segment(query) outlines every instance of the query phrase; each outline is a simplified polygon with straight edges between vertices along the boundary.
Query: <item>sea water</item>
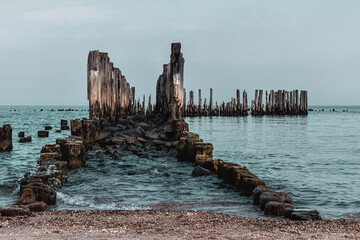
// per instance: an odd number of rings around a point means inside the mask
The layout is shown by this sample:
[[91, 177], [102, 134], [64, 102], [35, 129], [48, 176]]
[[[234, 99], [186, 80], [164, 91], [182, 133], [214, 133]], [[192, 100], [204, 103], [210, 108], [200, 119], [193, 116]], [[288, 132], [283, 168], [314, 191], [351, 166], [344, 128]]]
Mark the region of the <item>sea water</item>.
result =
[[[318, 106], [308, 116], [262, 117], [207, 117], [187, 118], [190, 130], [197, 133], [206, 141], [214, 143], [214, 157], [244, 165], [252, 172], [266, 182], [269, 187], [277, 190], [286, 191], [298, 207], [318, 209], [325, 219], [344, 218], [356, 218], [359, 212], [360, 174], [360, 133], [359, 129], [360, 107], [324, 107]], [[253, 205], [250, 197], [243, 197], [232, 187], [225, 184], [215, 176], [192, 177], [191, 172], [194, 166], [190, 163], [176, 161], [176, 152], [172, 151], [164, 156], [123, 156], [121, 160], [115, 160], [106, 155], [100, 155], [95, 151], [88, 153], [87, 163], [85, 167], [69, 171], [69, 181], [65, 183], [63, 188], [57, 189], [57, 203], [52, 209], [189, 209], [213, 211], [252, 217], [264, 217], [262, 212]], [[0, 153], [0, 207], [16, 202], [19, 197], [19, 182], [25, 173], [35, 168], [43, 145], [55, 143], [56, 138], [63, 138], [70, 134], [70, 131], [54, 132], [60, 128], [60, 119], [69, 119], [88, 117], [87, 106], [1, 106], [0, 111], [0, 125], [8, 123], [12, 125], [14, 150], [9, 153]], [[43, 130], [47, 124], [53, 127], [48, 138], [37, 138], [37, 130]], [[33, 138], [32, 143], [19, 143], [17, 135], [18, 131], [25, 131], [25, 135]], [[70, 108], [75, 111], [57, 111]]]
[[260, 178], [265, 181], [268, 186], [278, 191], [286, 191], [293, 200], [296, 207], [312, 208], [320, 211], [321, 215], [327, 219], [342, 218], [359, 218], [360, 210], [360, 107], [354, 106], [314, 106], [307, 116], [275, 116], [253, 117], [212, 117], [190, 118], [185, 119], [189, 124], [190, 131], [198, 133], [205, 142], [212, 142], [214, 147], [214, 158], [218, 158], [245, 166]]

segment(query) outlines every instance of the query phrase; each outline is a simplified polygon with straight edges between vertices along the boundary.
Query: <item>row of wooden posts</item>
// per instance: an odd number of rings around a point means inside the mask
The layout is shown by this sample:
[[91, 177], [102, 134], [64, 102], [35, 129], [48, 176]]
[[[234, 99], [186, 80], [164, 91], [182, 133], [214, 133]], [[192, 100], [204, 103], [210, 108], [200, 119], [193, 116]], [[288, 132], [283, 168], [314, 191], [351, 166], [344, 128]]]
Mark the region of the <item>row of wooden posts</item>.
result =
[[131, 87], [122, 73], [119, 68], [114, 67], [107, 53], [99, 52], [98, 50], [90, 51], [88, 58], [88, 85], [89, 115], [90, 119], [104, 121], [115, 121], [119, 116], [141, 114], [139, 115], [149, 114], [153, 112], [166, 116], [171, 120], [181, 119], [183, 117], [210, 116], [247, 116], [250, 111], [252, 116], [275, 115], [306, 115], [308, 111], [307, 100], [307, 91], [300, 91], [300, 99], [299, 96], [299, 90], [288, 91], [282, 90], [265, 92], [265, 97], [263, 90], [255, 90], [255, 98], [251, 102], [251, 106], [248, 106], [247, 93], [244, 89], [242, 96], [239, 89], [236, 90], [236, 96], [231, 98], [229, 102], [218, 103], [213, 101], [213, 89], [210, 87], [210, 97], [208, 103], [206, 97], [203, 102], [200, 88], [198, 91], [198, 103], [195, 104], [193, 91], [189, 91], [189, 102], [186, 101], [186, 92], [183, 75], [185, 61], [182, 54], [180, 43], [172, 43], [169, 63], [163, 65], [163, 71], [157, 80], [156, 89], [156, 98], [153, 106], [150, 95], [147, 106], [145, 96], [141, 99], [135, 99], [135, 87]]
[[[193, 91], [189, 91], [189, 103], [186, 102], [186, 90], [184, 89], [183, 107], [181, 111], [183, 117], [210, 116], [247, 116], [251, 109], [251, 115], [255, 116], [274, 115], [307, 115], [308, 111], [307, 91], [300, 90], [286, 91], [287, 90], [269, 91], [265, 91], [265, 95], [263, 90], [255, 90], [255, 98], [251, 102], [251, 108], [248, 107], [247, 96], [247, 92], [244, 90], [241, 97], [241, 93], [239, 89], [236, 90], [236, 97], [232, 98], [229, 102], [222, 102], [219, 106], [218, 102], [213, 103], [213, 89], [210, 88], [210, 99], [208, 103], [206, 98], [202, 101], [201, 89], [198, 90], [198, 104], [195, 104]], [[153, 106], [151, 102], [151, 94], [149, 97], [148, 103], [146, 107], [146, 98], [144, 94], [141, 102], [140, 98], [135, 101], [135, 89], [133, 86], [132, 90], [133, 94], [131, 114], [140, 114], [140, 115], [152, 113], [153, 111]], [[265, 97], [265, 102], [263, 102], [264, 98]]]

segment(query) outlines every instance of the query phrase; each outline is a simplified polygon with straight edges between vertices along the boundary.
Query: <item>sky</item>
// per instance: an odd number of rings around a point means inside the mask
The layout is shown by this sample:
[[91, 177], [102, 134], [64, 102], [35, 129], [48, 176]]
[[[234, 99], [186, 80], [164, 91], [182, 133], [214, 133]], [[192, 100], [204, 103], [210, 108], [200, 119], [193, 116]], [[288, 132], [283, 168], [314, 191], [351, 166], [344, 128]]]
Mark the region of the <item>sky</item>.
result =
[[0, 105], [87, 105], [87, 57], [90, 50], [106, 51], [114, 65], [122, 70], [131, 86], [136, 86], [137, 97], [151, 94], [155, 100], [156, 82], [163, 69], [162, 65], [168, 63], [170, 58], [170, 47], [172, 42], [181, 42], [183, 55], [185, 59], [184, 87], [188, 90], [194, 90], [196, 102], [198, 88], [202, 89], [203, 99], [208, 98], [209, 88], [213, 88], [215, 101], [228, 101], [236, 95], [236, 89], [247, 90], [249, 103], [253, 97], [255, 89], [273, 90], [282, 89], [288, 90], [299, 89], [308, 90], [309, 105], [360, 105], [360, 0], [225, 0], [221, 1], [203, 0], [123, 0], [119, 1], [59, 0], [0, 0]]

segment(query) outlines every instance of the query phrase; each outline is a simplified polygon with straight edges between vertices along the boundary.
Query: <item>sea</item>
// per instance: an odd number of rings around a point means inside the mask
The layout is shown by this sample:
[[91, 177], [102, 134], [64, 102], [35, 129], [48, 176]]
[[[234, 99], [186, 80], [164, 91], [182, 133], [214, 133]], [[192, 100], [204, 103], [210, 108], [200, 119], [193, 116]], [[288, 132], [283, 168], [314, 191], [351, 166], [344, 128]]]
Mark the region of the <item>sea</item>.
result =
[[[204, 141], [214, 143], [213, 157], [245, 166], [273, 189], [286, 192], [293, 200], [296, 207], [318, 209], [323, 219], [360, 219], [360, 106], [310, 106], [311, 110], [307, 116], [219, 117], [200, 117], [186, 118], [190, 131], [198, 133]], [[240, 196], [234, 187], [225, 184], [215, 176], [192, 177], [191, 173], [194, 167], [192, 163], [177, 161], [175, 150], [165, 155], [156, 156], [148, 155], [124, 155], [120, 161], [92, 150], [88, 155], [87, 163], [85, 167], [69, 171], [69, 179], [62, 188], [57, 188], [57, 204], [49, 208], [59, 210], [63, 209], [76, 210], [100, 209], [104, 210], [115, 209], [133, 210], [156, 209], [183, 209], [217, 212], [257, 218], [267, 218], [257, 206], [253, 206], [251, 197]], [[54, 132], [60, 128], [60, 119], [68, 120], [88, 117], [88, 106], [0, 106], [0, 125], [11, 124], [13, 131], [13, 151], [0, 154], [0, 207], [15, 203], [19, 198], [19, 184], [25, 173], [34, 170], [43, 145], [55, 143], [56, 139], [68, 136], [71, 131], [65, 130], [60, 133]], [[25, 136], [32, 136], [32, 143], [18, 143], [18, 131], [25, 131]], [[48, 138], [37, 138], [37, 131], [44, 130], [44, 126], [53, 126]]]

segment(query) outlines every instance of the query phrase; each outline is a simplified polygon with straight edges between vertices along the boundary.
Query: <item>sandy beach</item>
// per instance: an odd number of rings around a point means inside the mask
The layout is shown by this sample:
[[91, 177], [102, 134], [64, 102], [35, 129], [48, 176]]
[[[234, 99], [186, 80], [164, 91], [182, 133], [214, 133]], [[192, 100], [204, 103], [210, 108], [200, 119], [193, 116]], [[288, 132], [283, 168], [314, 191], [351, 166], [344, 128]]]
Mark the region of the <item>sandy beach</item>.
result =
[[140, 211], [134, 210], [132, 211], [47, 211], [23, 217], [0, 217], [0, 239], [360, 239], [360, 221], [352, 220], [306, 221], [273, 220], [267, 219], [255, 219], [223, 214], [218, 214], [209, 212], [166, 210], [162, 211], [156, 210]]

